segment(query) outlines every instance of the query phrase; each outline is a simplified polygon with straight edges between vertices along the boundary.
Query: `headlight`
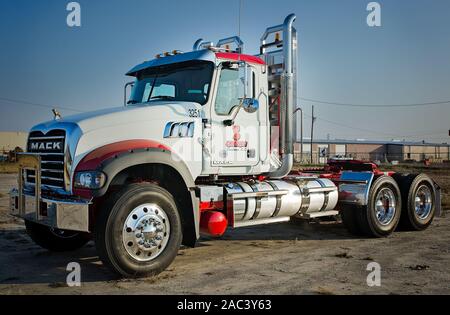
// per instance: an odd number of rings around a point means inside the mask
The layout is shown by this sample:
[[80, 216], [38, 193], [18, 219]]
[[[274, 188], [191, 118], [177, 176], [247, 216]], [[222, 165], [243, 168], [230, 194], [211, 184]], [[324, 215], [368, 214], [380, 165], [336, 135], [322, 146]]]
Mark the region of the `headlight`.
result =
[[105, 183], [106, 179], [106, 175], [104, 173], [96, 171], [87, 171], [83, 172], [79, 172], [75, 174], [74, 185], [74, 187], [78, 188], [91, 189], [99, 189], [103, 187]]

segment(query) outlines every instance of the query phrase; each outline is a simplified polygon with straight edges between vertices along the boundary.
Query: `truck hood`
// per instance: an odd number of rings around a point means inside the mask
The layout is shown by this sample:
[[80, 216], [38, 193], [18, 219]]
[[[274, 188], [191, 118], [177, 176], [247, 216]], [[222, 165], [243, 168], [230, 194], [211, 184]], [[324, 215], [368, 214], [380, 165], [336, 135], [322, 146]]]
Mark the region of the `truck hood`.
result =
[[[192, 141], [202, 136], [201, 119], [204, 115], [203, 109], [200, 104], [192, 102], [153, 102], [149, 104], [138, 104], [131, 106], [106, 109], [70, 116], [36, 125], [30, 131], [39, 131], [46, 134], [51, 130], [58, 129], [65, 130], [66, 134], [65, 149], [66, 155], [70, 165], [69, 170], [72, 179], [77, 165], [88, 153], [89, 153], [103, 146], [129, 140], [152, 140], [168, 147], [183, 161], [189, 161], [188, 166], [195, 179], [201, 173], [202, 167], [201, 159], [193, 160], [192, 156], [200, 156], [202, 148], [199, 141]], [[194, 133], [192, 137], [164, 137], [165, 127], [170, 123], [185, 123], [194, 121]]]
[[136, 104], [131, 106], [110, 108], [64, 117], [62, 119], [49, 121], [34, 126], [30, 131], [39, 130], [45, 132], [52, 129], [57, 129], [64, 126], [71, 125], [75, 125], [80, 129], [81, 133], [87, 133], [94, 130], [114, 126], [118, 128], [122, 125], [127, 125], [135, 123], [154, 121], [176, 121], [180, 119], [186, 120], [190, 118], [189, 114], [191, 110], [202, 111], [202, 105], [192, 102], [152, 102], [151, 105], [145, 104]]

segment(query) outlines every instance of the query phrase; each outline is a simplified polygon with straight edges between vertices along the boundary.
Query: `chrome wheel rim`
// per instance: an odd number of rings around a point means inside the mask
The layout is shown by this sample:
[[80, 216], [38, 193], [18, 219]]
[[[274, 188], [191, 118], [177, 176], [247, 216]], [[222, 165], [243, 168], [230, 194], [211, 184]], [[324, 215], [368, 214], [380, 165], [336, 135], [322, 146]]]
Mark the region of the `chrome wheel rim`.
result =
[[393, 220], [396, 212], [396, 198], [393, 191], [389, 188], [382, 188], [378, 193], [375, 200], [375, 211], [376, 217], [378, 221], [381, 225], [386, 226], [390, 224]]
[[417, 190], [414, 198], [414, 202], [415, 212], [418, 217], [419, 218], [423, 220], [427, 218], [430, 214], [432, 209], [433, 203], [432, 194], [430, 188], [426, 185], [421, 185]]
[[128, 254], [134, 259], [138, 261], [151, 261], [160, 255], [164, 250], [168, 242], [170, 233], [170, 223], [166, 214], [162, 208], [155, 204], [145, 204], [137, 207], [131, 211], [124, 223], [123, 228], [123, 244]]

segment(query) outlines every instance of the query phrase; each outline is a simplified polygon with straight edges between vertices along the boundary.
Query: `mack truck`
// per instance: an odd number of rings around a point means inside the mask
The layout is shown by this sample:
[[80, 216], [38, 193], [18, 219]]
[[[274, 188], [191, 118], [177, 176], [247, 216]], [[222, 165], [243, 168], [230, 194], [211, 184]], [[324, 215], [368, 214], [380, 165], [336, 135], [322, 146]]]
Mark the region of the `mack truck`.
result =
[[[340, 215], [345, 226], [352, 234], [365, 237], [387, 237], [399, 227], [418, 231], [426, 229], [441, 210], [440, 187], [425, 174], [402, 174], [382, 171], [372, 162], [349, 160], [331, 160], [323, 169], [311, 171], [294, 171], [294, 140], [297, 126], [293, 115], [297, 108], [297, 64], [298, 38], [294, 23], [297, 17], [291, 13], [282, 24], [267, 28], [261, 38], [260, 52], [255, 55], [244, 54], [244, 42], [237, 36], [222, 39], [215, 43], [198, 39], [190, 52], [172, 51], [163, 53], [136, 66], [126, 73], [135, 79], [126, 85], [124, 106], [64, 117], [56, 114], [53, 120], [36, 125], [30, 130], [26, 152], [18, 156], [19, 170], [18, 187], [10, 192], [10, 213], [24, 220], [27, 232], [35, 243], [51, 251], [68, 251], [77, 249], [94, 239], [98, 254], [103, 263], [124, 277], [134, 277], [158, 274], [173, 262], [181, 245], [194, 247], [201, 234], [220, 238], [228, 229], [285, 222], [293, 218], [309, 220]], [[131, 93], [127, 98], [127, 90], [131, 85]]]

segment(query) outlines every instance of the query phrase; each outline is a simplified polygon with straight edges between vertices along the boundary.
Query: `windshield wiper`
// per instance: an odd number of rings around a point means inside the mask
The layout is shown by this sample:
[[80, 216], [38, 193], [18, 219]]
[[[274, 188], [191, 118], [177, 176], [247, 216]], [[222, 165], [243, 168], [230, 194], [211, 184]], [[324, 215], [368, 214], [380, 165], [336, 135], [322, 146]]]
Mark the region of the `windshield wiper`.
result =
[[161, 95], [159, 96], [154, 96], [150, 97], [149, 101], [150, 100], [157, 99], [161, 99], [170, 100], [176, 98], [174, 97], [165, 95]]
[[127, 103], [127, 105], [131, 104], [135, 104], [140, 103], [138, 101], [134, 100], [129, 100]]
[[153, 81], [149, 95], [148, 99], [147, 97], [147, 102], [150, 101], [151, 97], [153, 93], [154, 88], [156, 83], [157, 78], [158, 80], [159, 73], [157, 73]]

